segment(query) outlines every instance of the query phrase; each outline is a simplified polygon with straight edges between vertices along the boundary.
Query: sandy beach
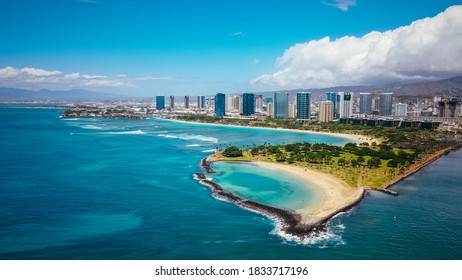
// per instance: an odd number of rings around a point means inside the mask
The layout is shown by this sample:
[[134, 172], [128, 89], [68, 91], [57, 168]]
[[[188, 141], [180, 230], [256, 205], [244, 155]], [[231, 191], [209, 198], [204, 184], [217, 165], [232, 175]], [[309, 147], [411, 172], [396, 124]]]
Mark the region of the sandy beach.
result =
[[383, 141], [381, 139], [377, 139], [370, 136], [342, 133], [325, 132], [306, 130], [291, 129], [279, 128], [257, 127], [251, 126], [227, 125], [223, 124], [209, 123], [205, 123], [185, 121], [180, 120], [168, 119], [161, 119], [164, 120], [184, 123], [201, 125], [218, 126], [235, 127], [239, 128], [258, 129], [284, 131], [302, 133], [311, 134], [315, 134], [328, 135], [348, 139], [359, 144], [360, 143], [366, 142], [370, 144], [373, 142], [379, 144]]
[[273, 163], [261, 162], [253, 162], [259, 165], [270, 168], [296, 176], [306, 181], [311, 185], [316, 185], [322, 192], [322, 198], [320, 202], [315, 205], [308, 205], [304, 208], [295, 211], [302, 216], [302, 224], [309, 225], [317, 224], [331, 217], [340, 211], [354, 204], [362, 198], [364, 192], [364, 188], [352, 188], [344, 182], [330, 175], [299, 167]]

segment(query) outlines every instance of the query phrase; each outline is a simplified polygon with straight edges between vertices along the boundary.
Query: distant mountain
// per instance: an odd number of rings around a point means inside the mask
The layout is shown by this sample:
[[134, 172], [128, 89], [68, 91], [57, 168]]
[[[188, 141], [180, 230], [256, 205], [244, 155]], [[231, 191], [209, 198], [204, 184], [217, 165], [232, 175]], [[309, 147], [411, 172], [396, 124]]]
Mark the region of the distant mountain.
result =
[[[407, 83], [397, 83], [385, 85], [359, 86], [343, 86], [315, 89], [302, 89], [280, 90], [282, 92], [287, 92], [292, 96], [301, 91], [311, 92], [315, 97], [327, 92], [336, 92], [340, 91], [351, 92], [369, 92], [374, 93], [389, 92], [393, 92], [395, 96], [432, 96], [448, 92], [460, 92], [462, 89], [462, 76], [459, 76], [435, 81]], [[111, 101], [132, 100], [137, 98], [107, 93], [98, 92], [80, 89], [68, 90], [59, 90], [55, 91], [44, 89], [38, 91], [10, 88], [0, 88], [0, 102], [17, 102], [40, 101], [63, 101], [72, 102], [95, 101]], [[269, 91], [265, 92], [261, 92], [255, 93], [268, 96], [273, 94], [276, 91]]]
[[[462, 89], [462, 76], [458, 76], [450, 78], [436, 81], [417, 82], [409, 83], [395, 83], [386, 85], [364, 86], [342, 86], [326, 88], [308, 89], [279, 90], [282, 92], [288, 92], [291, 96], [296, 94], [296, 92], [305, 91], [310, 92], [316, 96], [328, 92], [336, 92], [341, 91], [381, 93], [382, 92], [393, 92], [395, 96], [430, 96], [438, 94], [443, 91], [449, 91], [453, 89]], [[270, 92], [261, 92], [257, 94], [270, 95], [274, 93], [274, 90]]]
[[28, 90], [11, 88], [0, 88], [0, 101], [7, 102], [13, 102], [46, 101], [66, 101], [71, 102], [94, 101], [105, 101], [114, 100], [114, 101], [131, 99], [128, 97], [114, 94], [97, 92], [86, 90], [80, 89], [76, 89], [64, 91], [60, 90], [55, 91], [44, 89], [37, 91]]
[[457, 76], [450, 78], [436, 81], [424, 82], [410, 83], [412, 84], [399, 85], [386, 88], [382, 88], [376, 92], [393, 92], [397, 96], [412, 96], [435, 95], [443, 91], [448, 91], [454, 89], [462, 89], [462, 76]]

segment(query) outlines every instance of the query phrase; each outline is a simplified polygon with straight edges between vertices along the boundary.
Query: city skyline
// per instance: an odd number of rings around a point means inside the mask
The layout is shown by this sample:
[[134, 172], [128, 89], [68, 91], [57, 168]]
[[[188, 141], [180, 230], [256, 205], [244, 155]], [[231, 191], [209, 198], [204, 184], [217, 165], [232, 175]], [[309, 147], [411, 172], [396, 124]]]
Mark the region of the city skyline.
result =
[[[166, 3], [155, 1], [50, 1], [45, 2], [19, 1], [2, 3], [1, 16], [8, 24], [0, 29], [2, 40], [0, 44], [0, 87], [9, 87], [31, 89], [71, 89], [80, 88], [133, 96], [174, 95], [213, 95], [217, 93], [275, 91], [294, 88], [318, 88], [324, 85], [332, 86], [443, 78], [462, 73], [462, 64], [457, 54], [462, 46], [458, 36], [462, 25], [462, 6], [454, 6], [462, 2], [448, 0], [426, 3], [419, 1], [368, 3], [361, 1], [294, 1], [293, 5], [249, 3], [242, 1], [222, 1], [218, 3], [180, 1], [179, 3]], [[345, 58], [363, 57], [367, 64], [360, 65], [354, 59], [348, 69]], [[423, 60], [398, 50], [416, 49], [418, 54], [430, 59]], [[432, 54], [441, 49], [441, 44], [451, 47], [441, 56]], [[406, 65], [391, 65], [389, 59], [402, 59]], [[381, 47], [374, 52], [363, 51], [374, 43]], [[323, 51], [324, 49], [341, 50], [335, 57]], [[418, 37], [419, 47], [405, 44]], [[318, 64], [304, 54], [315, 53]], [[444, 65], [444, 69], [428, 67], [428, 63], [435, 65]], [[352, 79], [347, 79], [339, 73], [343, 71]], [[269, 21], [270, 17], [278, 17], [279, 21]], [[390, 41], [389, 35], [400, 39]], [[384, 51], [396, 57], [384, 56]], [[34, 28], [30, 28], [30, 22], [34, 22]], [[372, 57], [383, 57], [374, 61]]]

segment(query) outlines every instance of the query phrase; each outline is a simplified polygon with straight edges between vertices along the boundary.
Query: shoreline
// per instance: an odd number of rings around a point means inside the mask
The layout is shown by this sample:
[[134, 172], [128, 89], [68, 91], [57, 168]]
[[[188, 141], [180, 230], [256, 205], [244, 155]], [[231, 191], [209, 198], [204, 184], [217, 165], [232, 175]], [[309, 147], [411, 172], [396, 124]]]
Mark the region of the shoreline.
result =
[[[200, 183], [209, 187], [212, 191], [212, 196], [217, 199], [226, 201], [248, 210], [254, 211], [281, 221], [283, 226], [282, 230], [287, 234], [303, 239], [306, 237], [326, 230], [326, 224], [331, 218], [340, 213], [348, 210], [355, 206], [361, 201], [365, 194], [365, 190], [361, 188], [354, 189], [335, 177], [308, 169], [305, 171], [302, 167], [286, 166], [273, 163], [267, 163], [251, 161], [253, 163], [270, 168], [296, 176], [312, 185], [314, 184], [322, 193], [322, 199], [316, 206], [308, 205], [301, 209], [294, 211], [290, 211], [267, 205], [255, 201], [244, 199], [230, 192], [225, 191], [219, 184], [206, 179], [205, 175], [200, 173], [194, 174], [195, 179], [200, 181]], [[217, 161], [227, 161], [223, 160], [210, 159], [207, 157], [201, 160], [200, 167], [205, 173], [215, 173], [210, 164]]]
[[374, 141], [378, 145], [384, 140], [378, 139], [371, 136], [362, 135], [356, 134], [340, 133], [319, 131], [294, 129], [280, 128], [259, 127], [255, 126], [245, 126], [230, 124], [232, 125], [225, 124], [209, 123], [205, 123], [172, 119], [157, 119], [159, 120], [163, 120], [183, 123], [203, 125], [228, 127], [243, 128], [258, 129], [278, 131], [296, 132], [310, 134], [315, 134], [332, 136], [346, 139], [355, 141], [357, 143], [367, 142], [370, 146]]
[[379, 189], [388, 190], [392, 186], [406, 178], [411, 175], [417, 172], [426, 166], [430, 164], [441, 157], [452, 151], [459, 149], [460, 147], [456, 146], [452, 146], [445, 149], [439, 151], [433, 154], [428, 158], [424, 161], [416, 166], [411, 170], [409, 170], [400, 176], [380, 187]]
[[317, 189], [321, 191], [322, 195], [321, 201], [315, 205], [308, 205], [301, 209], [294, 211], [302, 216], [301, 222], [308, 225], [320, 223], [328, 217], [331, 217], [333, 212], [338, 213], [338, 209], [346, 208], [355, 202], [358, 198], [362, 197], [364, 190], [363, 188], [353, 188], [343, 181], [332, 176], [324, 173], [305, 168], [283, 164], [264, 162], [253, 162], [260, 166], [269, 168], [288, 174], [292, 175], [306, 182], [310, 185], [314, 185]]
[[[356, 189], [351, 187], [345, 182], [328, 174], [295, 166], [291, 166], [282, 164], [265, 162], [244, 160], [237, 160], [237, 162], [250, 162], [296, 176], [303, 180], [313, 184], [323, 192], [322, 202], [315, 206], [310, 206], [294, 211], [290, 211], [270, 206], [254, 201], [244, 199], [230, 192], [225, 191], [219, 184], [206, 179], [205, 175], [198, 173], [194, 174], [195, 179], [200, 181], [200, 183], [209, 187], [212, 191], [214, 198], [232, 203], [242, 208], [262, 214], [270, 218], [274, 218], [282, 223], [282, 231], [288, 234], [301, 239], [315, 235], [326, 230], [326, 226], [330, 219], [340, 213], [345, 212], [358, 205], [365, 196], [367, 191], [380, 191], [395, 196], [400, 194], [388, 189], [392, 186], [410, 176], [436, 160], [452, 151], [460, 148], [460, 146], [452, 146], [437, 152], [410, 170], [391, 181], [378, 188], [361, 187]], [[211, 166], [211, 163], [219, 161], [229, 161], [225, 159], [213, 159], [209, 156], [202, 159], [200, 163], [200, 168], [206, 173], [217, 173]], [[346, 199], [343, 194], [347, 195]]]

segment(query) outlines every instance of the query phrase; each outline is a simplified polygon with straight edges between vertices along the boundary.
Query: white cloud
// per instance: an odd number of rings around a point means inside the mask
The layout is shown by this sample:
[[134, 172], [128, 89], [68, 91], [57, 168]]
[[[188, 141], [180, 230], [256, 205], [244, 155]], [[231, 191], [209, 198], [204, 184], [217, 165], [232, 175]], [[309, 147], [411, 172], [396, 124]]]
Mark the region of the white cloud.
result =
[[239, 31], [237, 32], [233, 32], [235, 33], [231, 34], [231, 36], [240, 37], [245, 36], [245, 34], [243, 32]]
[[327, 2], [323, 1], [324, 4], [327, 5], [335, 7], [345, 12], [348, 11], [350, 5], [351, 6], [355, 6], [356, 4], [356, 0], [334, 0], [331, 2]]
[[153, 76], [142, 76], [140, 77], [136, 77], [131, 79], [138, 81], [152, 81], [173, 80], [173, 78], [171, 77]]
[[136, 87], [136, 81], [154, 81], [171, 80], [174, 78], [168, 77], [145, 76], [139, 77], [129, 77], [125, 75], [119, 75], [114, 77], [103, 75], [94, 75], [75, 73], [64, 73], [57, 70], [51, 71], [35, 68], [15, 68], [8, 66], [0, 69], [0, 86], [5, 87], [13, 87], [33, 89], [47, 88], [48, 89], [96, 88], [129, 88]]
[[415, 21], [410, 25], [384, 32], [372, 32], [361, 37], [343, 37], [333, 41], [328, 37], [295, 45], [286, 50], [282, 56], [278, 58], [276, 65], [280, 70], [272, 74], [265, 74], [250, 81], [251, 85], [263, 87], [320, 87], [344, 85], [367, 84], [395, 81], [442, 78], [462, 74], [462, 6], [452, 6], [445, 11], [432, 18], [427, 18]]
[[252, 59], [250, 63], [253, 65], [255, 65], [259, 64], [260, 61], [258, 59], [254, 58], [255, 59]]

